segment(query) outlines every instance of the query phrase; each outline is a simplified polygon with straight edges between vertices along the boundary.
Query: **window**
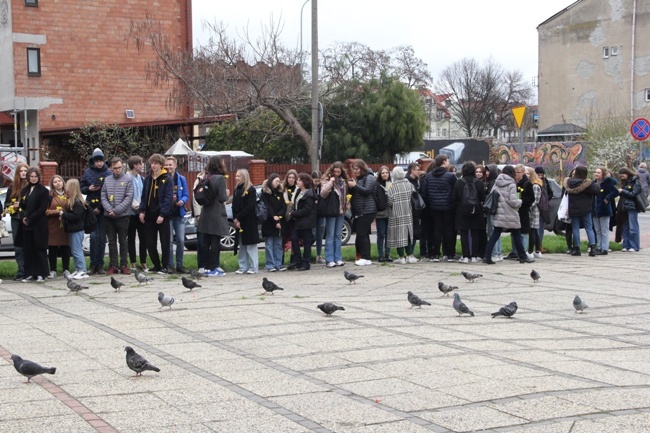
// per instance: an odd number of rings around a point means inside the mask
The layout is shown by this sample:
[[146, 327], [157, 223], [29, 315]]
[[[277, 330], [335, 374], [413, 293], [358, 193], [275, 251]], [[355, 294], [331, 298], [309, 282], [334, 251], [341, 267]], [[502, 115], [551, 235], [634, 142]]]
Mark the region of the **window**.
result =
[[610, 51], [609, 47], [603, 47], [603, 58], [609, 58], [610, 55]]
[[610, 52], [611, 56], [617, 56], [618, 52], [618, 48], [617, 46], [614, 46], [610, 47]]
[[36, 7], [38, 6], [38, 0], [25, 0], [25, 6]]
[[36, 48], [27, 48], [27, 69], [28, 75], [33, 76], [41, 76], [40, 53], [40, 49]]
[[646, 102], [650, 102], [650, 88], [646, 88], [645, 91], [645, 100]]

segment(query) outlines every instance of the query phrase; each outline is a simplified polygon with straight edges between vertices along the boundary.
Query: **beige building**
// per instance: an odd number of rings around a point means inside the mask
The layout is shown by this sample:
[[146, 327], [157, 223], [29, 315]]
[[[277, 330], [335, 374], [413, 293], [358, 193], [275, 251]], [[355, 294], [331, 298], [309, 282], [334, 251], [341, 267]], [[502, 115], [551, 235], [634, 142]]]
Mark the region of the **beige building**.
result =
[[538, 26], [539, 58], [538, 96], [539, 100], [539, 129], [543, 130], [557, 124], [572, 124], [586, 128], [592, 119], [608, 116], [622, 116], [630, 119], [650, 116], [650, 0], [578, 0], [542, 23]]

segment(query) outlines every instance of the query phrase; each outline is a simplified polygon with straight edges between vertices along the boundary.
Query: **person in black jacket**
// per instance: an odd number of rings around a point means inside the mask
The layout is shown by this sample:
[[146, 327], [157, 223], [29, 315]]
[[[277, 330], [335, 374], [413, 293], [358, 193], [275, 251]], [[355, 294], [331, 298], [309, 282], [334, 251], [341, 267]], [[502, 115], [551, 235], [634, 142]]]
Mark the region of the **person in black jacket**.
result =
[[25, 262], [25, 277], [21, 282], [43, 282], [49, 275], [49, 268], [47, 252], [48, 242], [48, 226], [45, 212], [49, 204], [49, 193], [47, 189], [41, 182], [41, 174], [39, 169], [32, 167], [27, 170], [28, 185], [21, 191], [20, 209], [22, 209], [21, 224], [19, 231], [18, 238], [24, 248]]
[[[486, 224], [481, 205], [485, 200], [485, 193], [483, 183], [475, 177], [476, 167], [474, 162], [470, 161], [464, 164], [461, 171], [462, 177], [455, 185], [452, 194], [452, 199], [455, 209], [455, 225], [460, 233], [462, 253], [461, 263], [467, 263], [470, 261], [477, 264], [479, 260], [479, 246], [480, 232], [485, 233], [486, 229]], [[463, 193], [466, 185], [473, 185], [475, 192], [476, 206], [470, 209], [467, 202], [467, 197], [463, 197]]]
[[638, 220], [638, 213], [645, 210], [638, 207], [636, 200], [636, 195], [643, 194], [641, 183], [636, 175], [629, 168], [623, 167], [618, 171], [621, 184], [618, 191], [620, 196], [619, 203], [617, 209], [617, 218], [620, 222], [617, 232], [621, 232], [623, 252], [637, 252], [640, 248], [640, 232]]
[[593, 227], [592, 213], [594, 196], [598, 194], [599, 190], [597, 184], [587, 178], [588, 172], [587, 167], [583, 166], [576, 166], [572, 177], [565, 179], [564, 186], [568, 194], [569, 199], [569, 216], [571, 220], [573, 239], [573, 247], [571, 255], [576, 256], [581, 255], [580, 246], [580, 227], [582, 225], [587, 233], [589, 248], [589, 256], [596, 256], [595, 246], [596, 242]]
[[258, 265], [259, 261], [257, 245], [259, 241], [257, 217], [255, 211], [257, 200], [255, 187], [251, 183], [249, 173], [247, 169], [239, 169], [236, 174], [236, 180], [237, 184], [233, 196], [232, 208], [233, 218], [233, 222], [236, 228], [236, 244], [239, 248], [238, 257], [239, 269], [234, 273], [239, 274], [254, 274], [258, 273]]
[[434, 256], [433, 261], [435, 262], [440, 260], [437, 253], [442, 245], [443, 261], [453, 261], [455, 254], [456, 238], [454, 234], [454, 211], [451, 196], [457, 180], [456, 176], [449, 171], [449, 162], [447, 156], [443, 155], [437, 155], [434, 160], [435, 168], [426, 175], [422, 189], [422, 194], [430, 213], [434, 232], [433, 245]]
[[59, 211], [59, 215], [64, 224], [64, 228], [69, 237], [69, 242], [74, 263], [75, 271], [70, 275], [75, 279], [83, 279], [88, 278], [83, 248], [84, 228], [84, 216], [87, 206], [85, 201], [80, 191], [79, 181], [75, 179], [69, 179], [65, 185], [65, 191], [68, 198], [63, 208]]
[[[313, 235], [312, 231], [316, 226], [316, 219], [315, 194], [313, 190], [313, 182], [311, 176], [306, 173], [298, 173], [297, 188], [293, 195], [293, 210], [290, 214], [293, 222], [292, 231], [292, 254], [296, 261], [296, 269], [299, 271], [305, 271], [310, 269], [311, 259], [311, 247], [313, 240]], [[300, 252], [300, 244], [301, 240], [303, 244], [303, 253]]]
[[163, 168], [165, 160], [161, 154], [153, 154], [149, 159], [151, 170], [147, 175], [144, 181], [142, 196], [139, 207], [139, 220], [144, 224], [149, 255], [154, 266], [151, 271], [168, 275], [168, 269], [162, 266], [157, 248], [159, 234], [162, 251], [162, 264], [166, 266], [169, 261], [171, 239], [170, 234], [170, 219], [172, 211], [173, 191], [173, 182], [167, 171]]
[[[542, 190], [546, 191], [548, 202], [553, 198], [553, 191], [548, 180], [545, 175], [545, 168], [540, 166], [535, 167], [535, 171], [538, 177], [542, 182]], [[545, 230], [545, 222], [542, 217], [540, 221], [540, 225], [538, 229], [538, 235], [540, 246], [543, 242]]]
[[373, 194], [376, 187], [376, 180], [363, 160], [357, 158], [351, 165], [351, 175], [347, 182], [348, 190], [352, 195], [350, 203], [356, 231], [355, 247], [357, 259], [355, 265], [360, 266], [371, 265], [371, 244], [370, 240], [371, 226], [377, 212], [377, 209]]
[[265, 202], [268, 210], [268, 217], [266, 221], [262, 223], [262, 234], [265, 239], [266, 270], [270, 272], [285, 271], [286, 269], [282, 264], [283, 250], [282, 235], [287, 207], [283, 195], [283, 191], [279, 174], [273, 172], [262, 185], [262, 191], [261, 200]]

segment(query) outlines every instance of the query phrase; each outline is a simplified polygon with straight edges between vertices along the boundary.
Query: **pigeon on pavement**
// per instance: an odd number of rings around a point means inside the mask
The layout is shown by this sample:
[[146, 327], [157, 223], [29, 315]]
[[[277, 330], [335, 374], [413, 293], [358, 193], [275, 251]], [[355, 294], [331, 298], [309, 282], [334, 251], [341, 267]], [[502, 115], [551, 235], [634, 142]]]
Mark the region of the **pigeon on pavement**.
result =
[[474, 282], [475, 279], [483, 277], [482, 276], [482, 274], [472, 273], [464, 271], [461, 272], [461, 273], [465, 278], [471, 282]]
[[87, 286], [83, 286], [77, 283], [73, 280], [72, 279], [68, 279], [66, 284], [69, 290], [73, 292], [78, 292], [81, 290], [88, 289], [88, 287]]
[[513, 301], [513, 302], [500, 308], [498, 312], [492, 313], [492, 318], [494, 318], [498, 316], [503, 316], [508, 318], [512, 318], [512, 317], [516, 312], [518, 308], [517, 303]]
[[166, 307], [166, 306], [170, 308], [170, 310], [172, 305], [175, 301], [174, 297], [164, 295], [164, 293], [163, 292], [159, 292], [158, 297], [158, 301], [160, 302], [161, 306], [160, 308]]
[[457, 315], [461, 316], [463, 314], [468, 314], [472, 316], [473, 318], [474, 314], [474, 313], [470, 310], [469, 309], [463, 301], [462, 302], [458, 293], [454, 293], [453, 307], [459, 314]]
[[578, 313], [578, 312], [583, 313], [584, 309], [588, 308], [588, 305], [583, 301], [581, 299], [578, 295], [576, 295], [573, 301], [573, 305], [575, 309], [575, 312]]
[[194, 281], [183, 276], [181, 279], [184, 287], [189, 289], [190, 290], [191, 290], [198, 287], [203, 287]]
[[326, 314], [326, 316], [331, 316], [335, 311], [340, 310], [344, 311], [345, 309], [344, 307], [335, 305], [335, 304], [329, 302], [325, 302], [325, 303], [319, 305], [316, 307]]
[[144, 358], [140, 355], [136, 353], [132, 347], [128, 346], [125, 347], [126, 355], [126, 360], [127, 366], [133, 371], [137, 373], [133, 376], [141, 376], [143, 371], [151, 370], [150, 371], [160, 372], [160, 369], [156, 367], [151, 364]]
[[125, 284], [117, 280], [112, 276], [111, 275], [110, 283], [111, 285], [114, 289], [119, 291], [121, 287], [125, 285]]
[[190, 274], [194, 279], [199, 280], [205, 276], [205, 274], [203, 274], [194, 269], [190, 269]]
[[276, 284], [264, 277], [262, 281], [262, 286], [264, 289], [266, 291], [261, 294], [269, 293], [274, 294], [273, 292], [277, 290], [284, 290], [284, 289], [276, 285]]
[[457, 288], [459, 287], [455, 286], [448, 285], [442, 282], [438, 282], [438, 286], [439, 290], [443, 293], [443, 296], [448, 296], [451, 291], [459, 289]]
[[42, 374], [46, 373], [51, 374], [55, 374], [56, 368], [54, 367], [50, 368], [44, 367], [34, 362], [27, 360], [22, 359], [20, 356], [13, 354], [11, 358], [14, 364], [14, 368], [23, 376], [27, 377], [27, 383], [29, 383], [32, 377]]
[[134, 276], [136, 280], [137, 280], [139, 284], [146, 283], [153, 281], [153, 278], [149, 277], [143, 273], [136, 269], [134, 272]]
[[418, 306], [420, 309], [422, 305], [431, 305], [430, 303], [420, 298], [416, 295], [409, 291], [407, 294], [407, 298], [412, 307], [409, 308], [413, 308], [413, 306]]
[[532, 270], [530, 274], [531, 277], [535, 283], [541, 278], [539, 273], [537, 271], [533, 270]]
[[344, 277], [351, 283], [355, 283], [356, 285], [356, 281], [357, 279], [365, 277], [362, 275], [357, 275], [353, 273], [346, 271], [344, 271]]

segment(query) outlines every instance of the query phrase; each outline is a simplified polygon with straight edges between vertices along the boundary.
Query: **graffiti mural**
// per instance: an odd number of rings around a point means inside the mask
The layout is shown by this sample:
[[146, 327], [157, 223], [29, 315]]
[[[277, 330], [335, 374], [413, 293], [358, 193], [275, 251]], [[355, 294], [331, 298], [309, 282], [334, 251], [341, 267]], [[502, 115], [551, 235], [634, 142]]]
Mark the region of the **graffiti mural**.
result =
[[521, 162], [527, 165], [532, 166], [557, 167], [562, 162], [563, 168], [570, 169], [579, 164], [584, 164], [585, 148], [583, 144], [579, 142], [548, 142], [544, 143], [524, 143], [524, 151], [523, 160], [518, 151], [519, 144], [506, 144], [498, 145], [496, 149], [497, 159], [499, 164], [517, 164]]

